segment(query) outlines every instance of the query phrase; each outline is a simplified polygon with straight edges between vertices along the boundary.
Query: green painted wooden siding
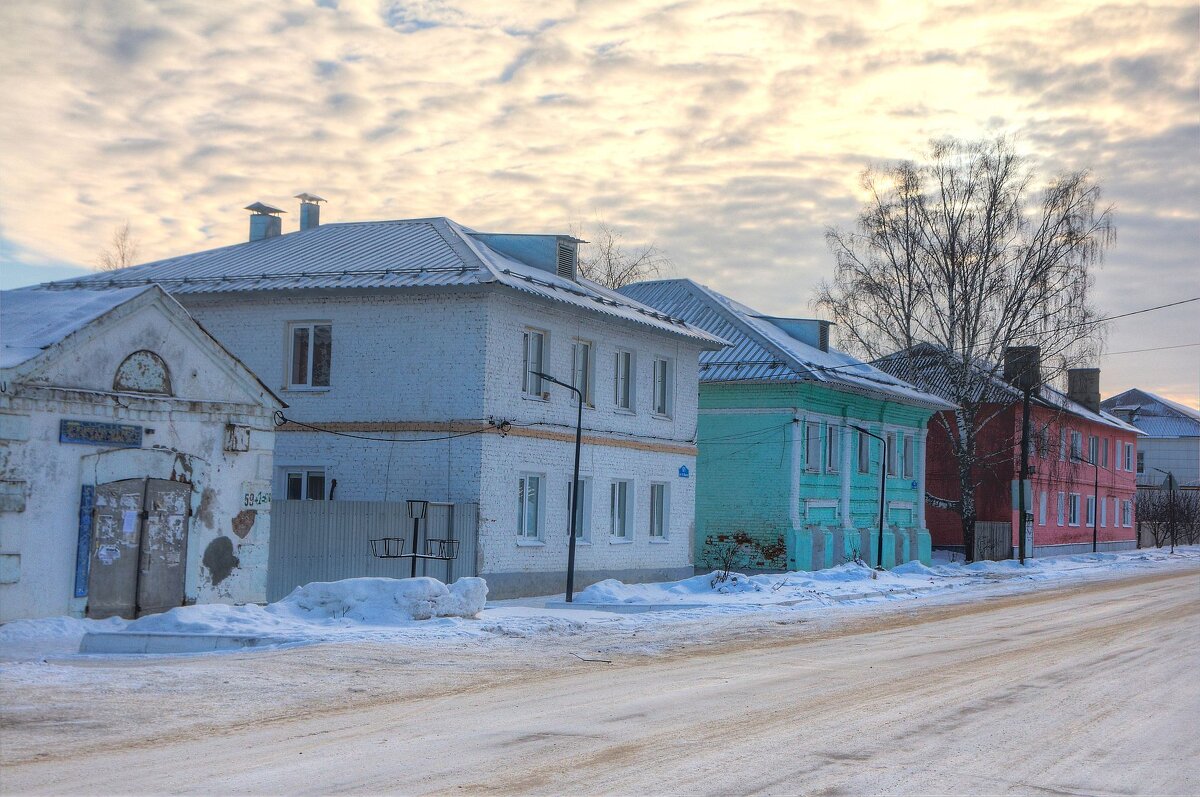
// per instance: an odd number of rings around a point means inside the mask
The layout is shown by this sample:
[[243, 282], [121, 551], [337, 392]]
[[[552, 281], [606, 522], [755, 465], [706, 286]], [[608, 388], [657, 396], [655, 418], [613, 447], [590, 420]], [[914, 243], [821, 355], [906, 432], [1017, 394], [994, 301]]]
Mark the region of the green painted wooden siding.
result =
[[[933, 411], [833, 389], [812, 382], [743, 384], [739, 383], [701, 384], [698, 438], [696, 521], [696, 564], [716, 566], [715, 546], [741, 532], [764, 548], [786, 541], [792, 524], [790, 516], [793, 418], [799, 418], [802, 472], [797, 509], [803, 525], [841, 526], [836, 506], [841, 496], [841, 472], [828, 472], [825, 440], [831, 425], [829, 417], [814, 420], [821, 440], [819, 462], [806, 463], [806, 416], [811, 415], [832, 416], [835, 427], [850, 422], [881, 434], [881, 423], [910, 435], [915, 445], [913, 474], [905, 478], [901, 461], [897, 476], [887, 478], [887, 501], [911, 502], [912, 511], [891, 509], [887, 521], [902, 526], [915, 526], [917, 502], [924, 499], [913, 485], [924, 456], [918, 440]], [[874, 528], [878, 522], [878, 489], [882, 450], [880, 442], [869, 438], [871, 469], [866, 475], [858, 472], [857, 431], [845, 430], [840, 444], [851, 446], [850, 521], [855, 528]], [[787, 563], [780, 557], [754, 556], [744, 567], [784, 567]], [[809, 500], [835, 502], [835, 508], [813, 508], [805, 520], [805, 504]], [[720, 415], [719, 410], [741, 411]]]

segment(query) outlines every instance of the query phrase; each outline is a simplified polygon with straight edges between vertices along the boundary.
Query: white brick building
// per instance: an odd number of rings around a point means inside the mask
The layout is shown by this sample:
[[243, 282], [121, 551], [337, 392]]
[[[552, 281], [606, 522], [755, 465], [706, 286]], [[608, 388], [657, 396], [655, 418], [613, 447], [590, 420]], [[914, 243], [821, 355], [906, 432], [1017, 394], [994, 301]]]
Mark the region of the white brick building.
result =
[[581, 533], [577, 553], [577, 587], [608, 576], [637, 581], [691, 575], [698, 355], [720, 341], [693, 327], [576, 276], [575, 240], [569, 236], [484, 234], [436, 217], [432, 219], [323, 225], [258, 240], [69, 282], [120, 287], [154, 281], [166, 288], [289, 404], [289, 419], [340, 433], [408, 441], [396, 444], [338, 436], [288, 423], [275, 438], [275, 497], [402, 501], [409, 498], [479, 505], [478, 573], [488, 578], [492, 597], [561, 592], [566, 561], [576, 413], [574, 393], [531, 375], [539, 370], [588, 392], [583, 418]]

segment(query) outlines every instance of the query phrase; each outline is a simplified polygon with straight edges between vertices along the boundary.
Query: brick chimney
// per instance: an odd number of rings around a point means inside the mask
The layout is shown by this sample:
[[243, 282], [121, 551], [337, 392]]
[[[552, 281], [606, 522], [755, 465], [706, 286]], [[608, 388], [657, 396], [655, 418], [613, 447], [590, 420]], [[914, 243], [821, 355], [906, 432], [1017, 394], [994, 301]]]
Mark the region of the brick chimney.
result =
[[1004, 381], [1021, 390], [1037, 390], [1041, 383], [1040, 366], [1040, 348], [1036, 346], [1018, 346], [1006, 348], [1004, 352]]
[[1085, 407], [1094, 413], [1100, 413], [1100, 368], [1077, 368], [1068, 370], [1068, 389], [1067, 394], [1069, 399]]

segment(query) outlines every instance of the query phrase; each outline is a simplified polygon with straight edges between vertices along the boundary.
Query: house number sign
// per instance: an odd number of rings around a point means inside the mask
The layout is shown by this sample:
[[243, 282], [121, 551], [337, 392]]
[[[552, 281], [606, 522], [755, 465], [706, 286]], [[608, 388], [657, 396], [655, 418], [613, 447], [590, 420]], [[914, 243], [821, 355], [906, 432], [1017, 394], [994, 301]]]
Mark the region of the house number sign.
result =
[[141, 426], [79, 420], [61, 419], [60, 424], [60, 442], [126, 448], [141, 448], [144, 431]]

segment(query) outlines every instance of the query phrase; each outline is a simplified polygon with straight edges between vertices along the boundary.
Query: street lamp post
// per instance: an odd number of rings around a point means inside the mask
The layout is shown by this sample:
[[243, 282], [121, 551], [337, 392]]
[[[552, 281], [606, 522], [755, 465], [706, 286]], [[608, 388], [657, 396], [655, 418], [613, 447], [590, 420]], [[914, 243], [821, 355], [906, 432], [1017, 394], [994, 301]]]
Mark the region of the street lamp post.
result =
[[1099, 503], [1098, 496], [1099, 466], [1097, 461], [1093, 460], [1089, 460], [1077, 455], [1072, 454], [1072, 461], [1090, 465], [1094, 468], [1094, 486], [1092, 527], [1093, 533], [1093, 553], [1098, 552], [1098, 527]]
[[851, 427], [863, 434], [880, 441], [882, 450], [880, 489], [880, 508], [878, 528], [877, 557], [876, 570], [882, 571], [883, 543], [884, 518], [885, 512], [886, 481], [889, 453], [886, 439], [869, 431], [862, 427], [851, 424]]
[[571, 495], [567, 572], [565, 602], [573, 602], [573, 592], [578, 508], [579, 502], [579, 474], [581, 454], [582, 409], [584, 398], [582, 391], [574, 386], [563, 382], [545, 373], [531, 371], [532, 375], [573, 391], [577, 398], [577, 423], [575, 441], [574, 466]]

